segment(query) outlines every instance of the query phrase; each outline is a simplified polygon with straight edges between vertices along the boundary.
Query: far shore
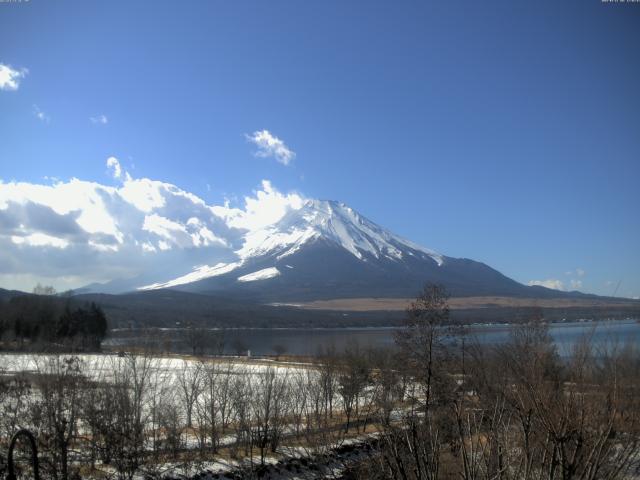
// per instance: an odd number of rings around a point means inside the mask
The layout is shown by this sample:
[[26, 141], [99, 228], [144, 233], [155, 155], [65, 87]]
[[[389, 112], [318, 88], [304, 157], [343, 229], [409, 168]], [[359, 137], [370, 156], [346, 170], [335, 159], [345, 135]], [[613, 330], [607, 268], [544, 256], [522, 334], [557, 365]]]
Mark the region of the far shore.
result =
[[[399, 322], [397, 325], [386, 325], [378, 326], [374, 325], [317, 327], [308, 326], [274, 327], [198, 327], [198, 330], [202, 330], [215, 332], [220, 331], [323, 331], [351, 331], [386, 330], [393, 331], [403, 327]], [[640, 318], [633, 317], [619, 318], [613, 318], [557, 320], [542, 321], [543, 324], [553, 325], [555, 327], [568, 327], [586, 324], [599, 324], [607, 322], [627, 323], [640, 322]], [[158, 331], [166, 332], [177, 331], [175, 332], [183, 331], [189, 328], [185, 326], [176, 326], [174, 327], [144, 327], [118, 328], [110, 329], [109, 332], [116, 333]], [[506, 328], [522, 324], [522, 322], [473, 322], [471, 323], [453, 323], [450, 325], [463, 327], [471, 329], [480, 328]]]
[[[450, 310], [479, 309], [503, 307], [518, 308], [534, 307], [545, 308], [561, 308], [590, 307], [594, 308], [619, 307], [640, 306], [640, 301], [631, 299], [598, 297], [590, 298], [570, 298], [548, 299], [495, 296], [475, 296], [471, 297], [450, 297], [449, 302]], [[406, 310], [414, 299], [407, 298], [346, 298], [344, 299], [316, 300], [316, 301], [285, 304], [281, 303], [274, 305], [296, 307], [301, 309], [318, 310], [366, 312], [371, 311], [399, 311]]]

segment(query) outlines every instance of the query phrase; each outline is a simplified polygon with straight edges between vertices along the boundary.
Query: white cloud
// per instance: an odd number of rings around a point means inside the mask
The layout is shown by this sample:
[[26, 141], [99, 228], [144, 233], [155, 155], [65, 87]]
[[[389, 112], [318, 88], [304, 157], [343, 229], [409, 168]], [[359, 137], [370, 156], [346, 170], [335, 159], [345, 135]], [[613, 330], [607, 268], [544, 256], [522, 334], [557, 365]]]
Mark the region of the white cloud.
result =
[[156, 214], [144, 216], [145, 217], [142, 229], [156, 234], [157, 235], [167, 239], [172, 239], [176, 233], [183, 233], [187, 236], [186, 228], [182, 225], [169, 219]]
[[116, 157], [109, 157], [106, 162], [106, 166], [110, 169], [111, 169], [112, 176], [116, 179], [120, 179], [122, 175], [122, 169], [120, 164]]
[[165, 204], [164, 187], [166, 184], [148, 179], [145, 178], [141, 179], [130, 180], [124, 183], [123, 187], [118, 191], [121, 197], [141, 211], [148, 213], [156, 209], [162, 208]]
[[180, 248], [201, 247], [215, 245], [229, 248], [229, 244], [223, 239], [217, 236], [200, 220], [194, 217], [190, 218], [185, 225], [162, 216], [155, 214], [145, 216], [144, 222], [142, 228], [143, 230], [154, 234], [162, 238], [160, 249], [167, 250], [175, 246]]
[[18, 218], [22, 230], [41, 231], [45, 225], [48, 233], [55, 234], [61, 232], [68, 236], [78, 237], [87, 234], [112, 237], [116, 243], [121, 243], [123, 239], [122, 234], [118, 229], [115, 221], [106, 208], [105, 198], [114, 193], [115, 189], [104, 187], [98, 184], [73, 179], [66, 183], [60, 182], [50, 185], [41, 185], [26, 183], [0, 183], [0, 235], [7, 225], [2, 223], [3, 213], [7, 219]]
[[119, 179], [126, 183], [132, 181], [132, 177], [128, 172], [123, 169], [119, 161], [116, 157], [111, 156], [106, 160], [106, 165], [114, 179]]
[[50, 117], [36, 105], [34, 103], [33, 108], [33, 112], [36, 117], [37, 118], [41, 121], [47, 123], [51, 122], [50, 121]]
[[583, 277], [586, 273], [586, 271], [580, 268], [577, 268], [576, 271], [576, 275], [580, 277]]
[[564, 283], [560, 280], [556, 279], [548, 279], [546, 280], [532, 280], [528, 282], [528, 286], [541, 286], [552, 289], [564, 291], [565, 289]]
[[42, 247], [51, 246], [57, 248], [65, 248], [69, 246], [69, 242], [67, 240], [42, 233], [36, 233], [22, 237], [16, 236], [12, 236], [11, 239], [14, 244], [21, 245], [25, 244], [31, 246]]
[[214, 207], [215, 212], [226, 219], [229, 225], [236, 228], [248, 230], [256, 230], [276, 222], [282, 218], [288, 211], [301, 208], [305, 200], [303, 196], [297, 193], [293, 193], [283, 194], [273, 187], [270, 181], [264, 179], [261, 184], [261, 189], [254, 192], [254, 196], [248, 196], [244, 198], [244, 209], [230, 208], [227, 200], [224, 207]]
[[289, 165], [296, 155], [282, 140], [275, 136], [265, 129], [266, 130], [257, 131], [250, 135], [246, 135], [247, 140], [256, 145], [258, 149], [255, 153], [255, 156], [260, 157], [273, 157], [280, 163], [286, 166]]
[[89, 119], [92, 124], [97, 124], [104, 125], [108, 124], [109, 121], [107, 116], [103, 114], [98, 115], [90, 117]]
[[162, 278], [146, 278], [137, 285], [151, 283], [184, 275], [186, 266], [235, 261], [248, 231], [276, 222], [290, 210], [302, 206], [304, 199], [299, 193], [282, 193], [266, 180], [250, 195], [232, 205], [227, 201], [222, 205], [210, 205], [194, 194], [168, 183], [146, 178], [131, 178], [116, 157], [108, 157], [107, 164], [111, 176], [120, 181], [114, 186], [74, 179], [37, 184], [21, 182], [0, 183], [0, 288], [29, 289], [38, 282], [55, 285], [58, 289], [76, 288], [91, 283], [158, 274], [160, 268]]
[[8, 65], [0, 63], [0, 90], [13, 91], [17, 90], [19, 88], [21, 79], [25, 77], [28, 72], [29, 71], [25, 68], [17, 70]]

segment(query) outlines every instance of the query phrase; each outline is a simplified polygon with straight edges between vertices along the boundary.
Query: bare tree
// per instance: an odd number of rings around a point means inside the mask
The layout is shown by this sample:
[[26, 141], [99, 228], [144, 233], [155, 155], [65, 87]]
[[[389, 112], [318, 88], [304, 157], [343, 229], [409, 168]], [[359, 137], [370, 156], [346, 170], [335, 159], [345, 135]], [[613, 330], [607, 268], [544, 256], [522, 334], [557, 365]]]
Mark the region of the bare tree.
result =
[[78, 425], [80, 410], [80, 401], [82, 388], [85, 380], [82, 374], [82, 364], [78, 357], [68, 357], [57, 355], [51, 355], [40, 359], [38, 366], [38, 374], [35, 380], [38, 391], [38, 400], [32, 404], [31, 420], [37, 431], [42, 450], [47, 453], [42, 463], [48, 474], [52, 479], [68, 480], [73, 474], [70, 462], [70, 453], [74, 441], [78, 435]]
[[284, 417], [287, 413], [286, 394], [288, 384], [286, 374], [280, 376], [274, 367], [270, 366], [264, 371], [259, 374], [254, 398], [252, 403], [255, 426], [253, 430], [257, 446], [260, 451], [260, 461], [263, 465], [268, 447], [272, 452], [276, 452], [282, 433]]
[[201, 362], [188, 362], [183, 360], [182, 368], [178, 377], [178, 383], [179, 391], [186, 417], [186, 428], [192, 428], [193, 424], [192, 420], [194, 407], [196, 403], [197, 399], [201, 392], [203, 379], [203, 370]]
[[441, 378], [442, 372], [438, 370], [438, 361], [443, 352], [443, 340], [446, 335], [445, 327], [449, 324], [449, 316], [448, 295], [443, 287], [438, 285], [427, 284], [422, 292], [407, 310], [404, 327], [396, 332], [396, 342], [404, 354], [415, 378], [422, 387], [423, 405], [425, 413], [429, 411], [433, 398], [433, 389], [435, 382]]
[[319, 371], [319, 377], [321, 389], [323, 396], [324, 405], [323, 410], [327, 418], [331, 418], [333, 414], [333, 406], [334, 400], [337, 394], [337, 382], [339, 366], [339, 359], [334, 345], [330, 345], [326, 350], [320, 351], [317, 356], [319, 363], [317, 367]]
[[202, 436], [208, 438], [212, 451], [216, 452], [219, 446], [220, 437], [228, 425], [229, 420], [231, 396], [231, 382], [233, 367], [230, 362], [219, 363], [217, 362], [202, 362], [203, 377], [201, 397], [198, 404], [200, 421], [200, 426], [203, 430]]
[[156, 362], [147, 354], [139, 355], [126, 354], [115, 366], [113, 377], [113, 389], [111, 395], [113, 418], [107, 424], [107, 435], [113, 455], [112, 461], [117, 469], [119, 480], [131, 480], [139, 469], [144, 465], [146, 430], [149, 410], [147, 404], [151, 381], [152, 372], [157, 368]]
[[308, 382], [309, 378], [306, 371], [298, 370], [289, 375], [289, 397], [287, 402], [290, 406], [290, 414], [295, 430], [296, 437], [299, 438], [301, 434], [301, 430], [305, 422], [305, 413], [308, 409], [309, 386]]
[[253, 387], [251, 374], [248, 370], [244, 369], [236, 372], [236, 375], [231, 385], [231, 403], [233, 414], [232, 425], [233, 423], [236, 441], [231, 452], [233, 456], [237, 456], [238, 451], [238, 447], [242, 447], [245, 456], [251, 456], [253, 448], [252, 420], [252, 410]]
[[28, 426], [29, 400], [34, 393], [31, 384], [27, 379], [26, 374], [20, 373], [10, 376], [6, 376], [0, 370], [0, 405], [4, 414], [0, 418], [0, 441], [8, 439], [18, 430]]
[[369, 367], [364, 356], [361, 353], [357, 345], [351, 345], [346, 349], [342, 359], [342, 364], [338, 374], [338, 390], [342, 400], [343, 411], [346, 417], [345, 428], [345, 432], [348, 432], [352, 421], [355, 417], [356, 423], [356, 431], [359, 430], [358, 421], [361, 396], [365, 388], [370, 383]]
[[443, 368], [445, 351], [443, 342], [447, 333], [445, 328], [449, 323], [448, 295], [442, 286], [427, 284], [422, 292], [408, 309], [403, 328], [396, 333], [396, 342], [414, 379], [407, 390], [411, 406], [404, 412], [402, 420], [399, 425], [388, 424], [381, 439], [381, 448], [380, 463], [389, 478], [420, 479], [437, 479], [440, 473], [442, 442], [440, 427], [441, 412], [435, 410], [437, 399], [440, 405], [445, 401], [435, 396], [446, 392], [447, 375]]

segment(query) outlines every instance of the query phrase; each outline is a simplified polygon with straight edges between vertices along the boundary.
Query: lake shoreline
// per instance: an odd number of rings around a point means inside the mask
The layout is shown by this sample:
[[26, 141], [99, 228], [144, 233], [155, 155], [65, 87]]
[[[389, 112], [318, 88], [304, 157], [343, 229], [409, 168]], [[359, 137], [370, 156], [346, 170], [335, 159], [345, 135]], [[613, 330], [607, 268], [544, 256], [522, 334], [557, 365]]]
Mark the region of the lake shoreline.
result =
[[[238, 331], [342, 331], [377, 330], [396, 330], [402, 327], [402, 323], [398, 325], [386, 325], [348, 326], [316, 327], [307, 326], [293, 327], [197, 327], [197, 330], [202, 330], [215, 332]], [[640, 318], [628, 317], [630, 318], [610, 318], [594, 320], [588, 319], [582, 320], [554, 321], [542, 322], [542, 324], [555, 327], [562, 326], [569, 326], [585, 324], [596, 324], [608, 322], [621, 323], [640, 322]], [[457, 324], [453, 323], [447, 326], [470, 328], [513, 327], [527, 324], [532, 322], [479, 322], [477, 323], [469, 323]], [[173, 331], [184, 331], [189, 328], [179, 326], [175, 327], [152, 327], [118, 328], [110, 329], [109, 332], [119, 333], [126, 332]]]
[[[179, 353], [183, 352], [198, 351], [202, 353], [245, 354], [267, 356], [278, 353], [287, 355], [312, 356], [331, 349], [339, 351], [356, 344], [362, 348], [395, 348], [394, 333], [399, 327], [380, 327], [262, 328], [201, 329], [195, 330], [203, 341], [197, 344], [189, 343], [194, 336], [192, 331], [182, 328], [173, 328], [141, 330], [120, 330], [106, 340], [103, 344], [106, 349], [121, 349], [147, 347], [155, 350]], [[624, 320], [609, 320], [548, 323], [549, 333], [560, 349], [568, 349], [586, 335], [593, 335], [598, 342], [607, 343], [614, 337], [640, 345], [640, 324], [636, 319], [631, 318]], [[466, 329], [467, 339], [486, 344], [496, 344], [505, 343], [510, 337], [510, 333], [518, 324], [495, 323], [497, 324], [469, 324]]]

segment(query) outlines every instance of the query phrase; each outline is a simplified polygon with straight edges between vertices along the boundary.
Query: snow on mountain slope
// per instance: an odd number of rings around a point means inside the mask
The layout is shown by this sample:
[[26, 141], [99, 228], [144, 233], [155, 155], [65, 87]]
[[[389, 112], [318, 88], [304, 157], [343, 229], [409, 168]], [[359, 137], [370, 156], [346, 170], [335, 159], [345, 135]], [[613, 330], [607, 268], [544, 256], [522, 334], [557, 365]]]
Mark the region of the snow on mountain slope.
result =
[[238, 251], [239, 256], [244, 259], [277, 252], [280, 259], [292, 254], [309, 241], [321, 238], [340, 246], [362, 261], [367, 254], [377, 259], [384, 257], [391, 259], [401, 259], [407, 254], [412, 254], [406, 250], [413, 250], [425, 253], [440, 265], [443, 263], [443, 257], [434, 251], [424, 248], [395, 235], [362, 216], [349, 207], [341, 203], [330, 201], [308, 200], [300, 209], [291, 211], [275, 224], [247, 234], [244, 246]]
[[208, 266], [206, 265], [195, 267], [193, 271], [187, 274], [169, 281], [160, 283], [156, 283], [137, 288], [139, 290], [152, 290], [173, 287], [190, 283], [216, 276], [222, 275], [228, 273], [237, 268], [242, 264], [239, 262], [226, 264], [224, 263], [219, 263], [213, 266]]
[[238, 277], [237, 281], [244, 282], [248, 282], [260, 280], [264, 280], [272, 278], [280, 275], [280, 271], [274, 267], [270, 267]]
[[[377, 225], [344, 204], [332, 201], [308, 200], [299, 208], [291, 210], [275, 223], [246, 233], [243, 246], [236, 251], [237, 261], [232, 263], [200, 266], [187, 274], [169, 281], [145, 286], [139, 290], [148, 290], [173, 287], [227, 274], [260, 259], [270, 258], [274, 261], [288, 257], [317, 240], [322, 240], [342, 248], [359, 260], [365, 262], [380, 260], [388, 260], [399, 262], [409, 257], [419, 256], [429, 258], [439, 266], [443, 265], [444, 257], [434, 251], [424, 248], [404, 239]], [[274, 267], [270, 267], [253, 273], [240, 276], [237, 280], [242, 282], [263, 279], [273, 278], [281, 273]], [[267, 272], [266, 276], [255, 278], [251, 275]]]

